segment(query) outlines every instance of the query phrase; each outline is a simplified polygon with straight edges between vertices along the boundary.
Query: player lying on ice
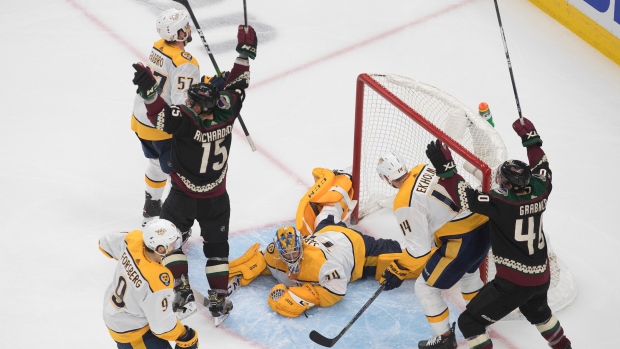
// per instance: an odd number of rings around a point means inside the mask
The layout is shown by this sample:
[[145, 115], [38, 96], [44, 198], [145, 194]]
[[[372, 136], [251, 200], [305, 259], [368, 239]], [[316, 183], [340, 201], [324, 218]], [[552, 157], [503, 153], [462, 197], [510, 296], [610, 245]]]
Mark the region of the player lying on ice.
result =
[[[351, 200], [353, 193], [351, 180], [349, 174], [316, 167], [313, 172], [316, 183], [303, 197], [298, 208], [296, 226], [283, 226], [277, 230], [273, 241], [263, 250], [259, 251], [259, 243], [252, 245], [244, 255], [230, 263], [230, 275], [232, 279], [239, 274], [241, 286], [246, 286], [261, 274], [271, 274], [279, 282], [269, 292], [268, 303], [273, 310], [284, 316], [297, 317], [309, 309], [316, 306], [327, 307], [335, 304], [344, 298], [349, 283], [368, 276], [373, 276], [378, 280], [381, 274], [394, 259], [398, 259], [404, 249], [398, 241], [387, 239], [376, 239], [348, 227], [344, 222], [355, 205]], [[411, 270], [406, 277], [415, 279], [422, 270]]]

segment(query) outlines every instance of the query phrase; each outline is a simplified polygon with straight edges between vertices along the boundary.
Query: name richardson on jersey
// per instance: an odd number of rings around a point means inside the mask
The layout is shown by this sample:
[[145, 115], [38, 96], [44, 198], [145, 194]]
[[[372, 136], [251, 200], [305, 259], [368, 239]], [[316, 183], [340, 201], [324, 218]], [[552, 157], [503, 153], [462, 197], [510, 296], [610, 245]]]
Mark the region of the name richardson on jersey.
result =
[[154, 52], [151, 52], [149, 59], [150, 62], [159, 67], [163, 67], [164, 63], [164, 59], [161, 56]]
[[127, 254], [125, 251], [121, 257], [121, 262], [126, 272], [129, 279], [135, 286], [137, 288], [141, 287], [142, 283], [142, 280], [132, 261]]
[[546, 208], [547, 199], [545, 199], [539, 202], [526, 205], [520, 205], [519, 208], [519, 212], [520, 216], [529, 215], [529, 214], [533, 214], [544, 211]]
[[207, 132], [201, 132], [200, 130], [196, 130], [195, 137], [194, 135], [194, 140], [198, 141], [203, 143], [210, 142], [223, 138], [231, 134], [233, 126], [229, 125], [224, 128], [219, 129]]

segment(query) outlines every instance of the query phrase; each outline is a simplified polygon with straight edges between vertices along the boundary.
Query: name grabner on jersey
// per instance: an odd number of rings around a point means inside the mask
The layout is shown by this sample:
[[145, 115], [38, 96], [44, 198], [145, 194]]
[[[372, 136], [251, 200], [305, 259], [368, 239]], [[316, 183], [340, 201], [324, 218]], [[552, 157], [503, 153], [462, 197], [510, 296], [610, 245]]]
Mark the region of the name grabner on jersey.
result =
[[525, 215], [537, 213], [545, 210], [546, 208], [547, 199], [545, 199], [540, 202], [535, 203], [527, 205], [522, 205], [519, 207], [520, 215], [523, 216]]
[[223, 138], [231, 134], [232, 130], [232, 125], [226, 126], [228, 127], [207, 132], [201, 132], [200, 130], [196, 130], [195, 137], [194, 135], [194, 140], [204, 143], [207, 142], [211, 142], [215, 140]]

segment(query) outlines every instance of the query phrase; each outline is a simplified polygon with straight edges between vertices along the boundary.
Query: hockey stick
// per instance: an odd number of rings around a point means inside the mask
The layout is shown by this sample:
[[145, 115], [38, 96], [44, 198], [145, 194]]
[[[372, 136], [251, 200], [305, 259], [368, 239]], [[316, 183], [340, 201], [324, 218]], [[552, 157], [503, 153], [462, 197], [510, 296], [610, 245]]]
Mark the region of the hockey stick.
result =
[[518, 96], [514, 77], [506, 41], [502, 24], [499, 10], [497, 0], [494, 0], [495, 7], [496, 11], [502, 39], [504, 47], [510, 75], [514, 94], [520, 120], [521, 124], [524, 124], [522, 113]]
[[[215, 70], [218, 77], [222, 76], [221, 72], [209, 47], [207, 42], [196, 18], [188, 1], [189, 0], [173, 0], [185, 6], [185, 7], [189, 13], [192, 20], [201, 39], [209, 57], [213, 65]], [[252, 151], [256, 151], [257, 150], [250, 135], [244, 122], [240, 114], [239, 114], [238, 118], [241, 126], [251, 147]], [[247, 27], [247, 19], [246, 21], [246, 29]]]
[[246, 0], [243, 0], [244, 12], [244, 18], [245, 30], [246, 34], [248, 31], [247, 27], [248, 27], [247, 15]]
[[364, 312], [370, 305], [379, 295], [384, 289], [386, 285], [382, 283], [379, 288], [374, 294], [366, 303], [356, 314], [336, 337], [330, 339], [313, 330], [309, 336], [312, 341], [322, 346], [327, 347], [332, 347], [344, 334], [353, 324]]

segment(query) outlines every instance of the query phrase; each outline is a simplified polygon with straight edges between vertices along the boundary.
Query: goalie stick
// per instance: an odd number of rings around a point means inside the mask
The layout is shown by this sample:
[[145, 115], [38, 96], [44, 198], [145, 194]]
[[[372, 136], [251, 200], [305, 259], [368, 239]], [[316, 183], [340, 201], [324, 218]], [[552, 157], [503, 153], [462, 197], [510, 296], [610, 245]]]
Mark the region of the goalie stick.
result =
[[[188, 1], [189, 0], [173, 0], [183, 5], [187, 10], [201, 39], [218, 77], [222, 76], [221, 72], [209, 47], [203, 33]], [[255, 146], [247, 128], [240, 114], [238, 116], [239, 122], [249, 143], [253, 152], [257, 150]], [[247, 18], [246, 20], [246, 29], [247, 27]]]
[[363, 313], [385, 288], [385, 284], [381, 284], [379, 288], [374, 294], [366, 303], [356, 314], [336, 337], [330, 339], [322, 335], [315, 330], [311, 331], [309, 336], [312, 341], [322, 346], [327, 347], [332, 347], [344, 334]]

